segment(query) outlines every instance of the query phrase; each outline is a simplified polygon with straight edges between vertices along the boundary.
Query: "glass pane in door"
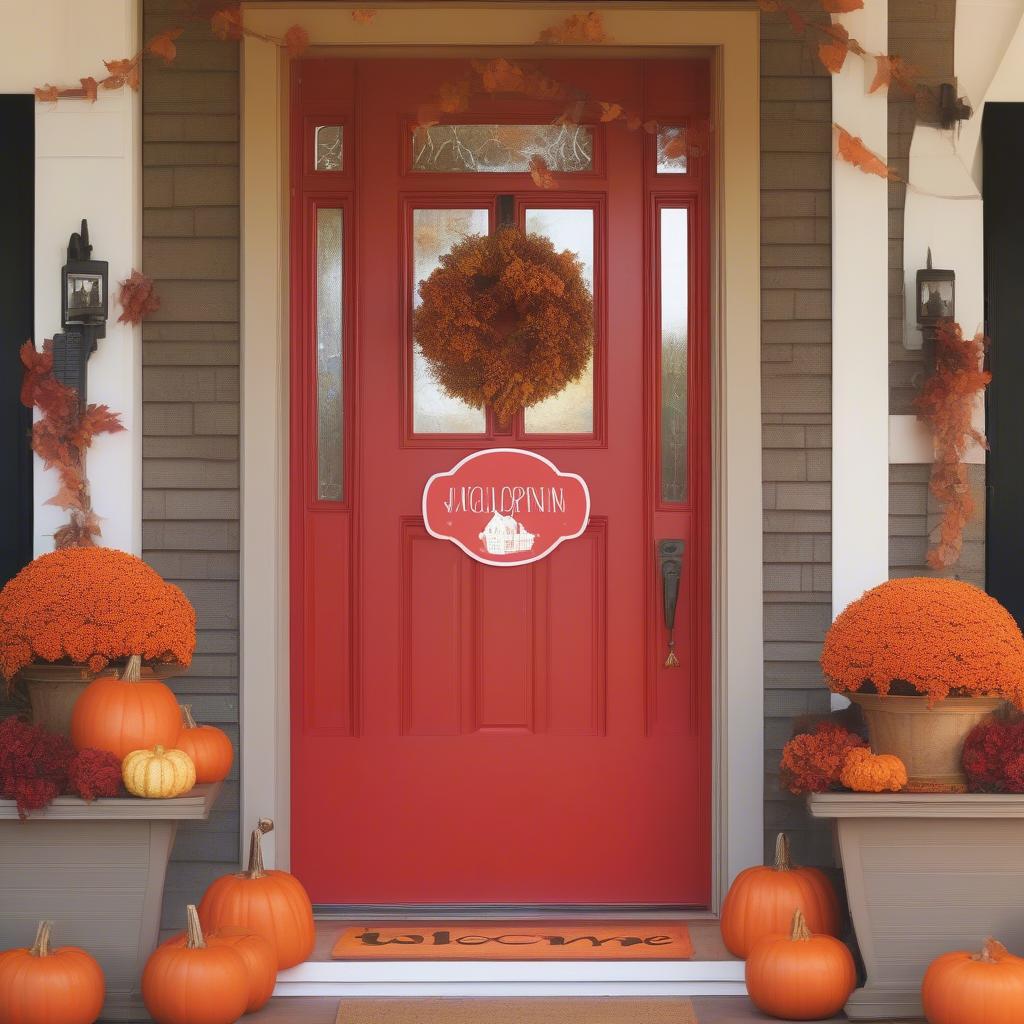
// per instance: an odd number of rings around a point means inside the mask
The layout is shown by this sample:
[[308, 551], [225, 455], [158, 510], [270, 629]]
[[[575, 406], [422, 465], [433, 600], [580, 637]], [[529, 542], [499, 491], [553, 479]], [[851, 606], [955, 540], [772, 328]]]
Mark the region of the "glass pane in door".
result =
[[660, 305], [661, 452], [661, 499], [668, 502], [686, 502], [688, 492], [687, 466], [688, 440], [688, 210], [681, 208], [661, 208], [659, 221]]
[[[413, 210], [413, 252], [412, 297], [413, 309], [420, 305], [419, 284], [440, 266], [441, 257], [468, 235], [486, 235], [489, 228], [489, 211], [485, 209], [441, 209], [430, 208]], [[486, 412], [446, 393], [438, 382], [428, 362], [414, 341], [412, 376], [413, 408], [413, 428], [415, 433], [476, 434], [486, 432]]]
[[[594, 427], [594, 411], [593, 354], [580, 377], [561, 392], [525, 410], [525, 430], [531, 434], [592, 434]], [[582, 263], [584, 279], [593, 297], [594, 291], [594, 210], [577, 208], [565, 209], [533, 208], [526, 210], [525, 227], [528, 232], [540, 234], [550, 239], [557, 250], [571, 250]]]
[[342, 356], [343, 328], [342, 305], [343, 255], [343, 213], [342, 209], [320, 207], [316, 213], [316, 355], [317, 379], [316, 401], [318, 470], [317, 497], [322, 501], [340, 501], [344, 498], [343, 477], [343, 377]]

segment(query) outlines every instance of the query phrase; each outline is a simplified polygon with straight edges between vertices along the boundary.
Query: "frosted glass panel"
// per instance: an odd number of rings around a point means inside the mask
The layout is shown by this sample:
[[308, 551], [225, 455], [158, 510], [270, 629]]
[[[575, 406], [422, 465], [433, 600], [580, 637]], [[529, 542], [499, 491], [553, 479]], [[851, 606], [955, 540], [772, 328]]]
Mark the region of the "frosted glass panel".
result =
[[339, 125], [322, 125], [317, 127], [315, 131], [314, 162], [315, 170], [333, 172], [343, 170], [343, 127]]
[[548, 125], [475, 124], [471, 125], [436, 125], [426, 128], [418, 128], [413, 132], [412, 170], [429, 172], [524, 173], [530, 170], [530, 161], [535, 156], [541, 156], [551, 170], [558, 172], [578, 172], [591, 170], [593, 166], [593, 130], [583, 125]]
[[670, 502], [684, 502], [687, 498], [688, 334], [688, 210], [675, 208], [662, 208], [660, 215], [660, 261], [661, 401], [661, 486], [662, 500]]
[[[489, 228], [488, 209], [418, 209], [413, 211], [413, 307], [420, 305], [419, 286], [440, 264], [441, 257], [468, 235], [486, 235]], [[486, 412], [446, 394], [438, 383], [428, 362], [414, 341], [413, 348], [413, 428], [415, 433], [484, 433], [486, 428]]]
[[342, 329], [343, 211], [335, 208], [319, 208], [316, 214], [316, 246], [317, 260], [316, 277], [317, 411], [318, 499], [339, 502], [343, 497], [343, 402]]
[[[561, 393], [525, 410], [525, 428], [528, 433], [561, 434], [589, 434], [593, 432], [593, 356], [591, 356], [580, 379], [568, 385]], [[577, 255], [583, 267], [585, 281], [592, 295], [594, 290], [594, 211], [589, 209], [544, 209], [527, 209], [525, 223], [527, 232], [541, 234], [550, 239], [558, 251], [569, 250]]]
[[680, 127], [666, 127], [659, 128], [657, 136], [657, 172], [669, 174], [685, 174], [687, 170], [687, 160], [685, 151], [682, 147], [684, 139], [684, 129]]

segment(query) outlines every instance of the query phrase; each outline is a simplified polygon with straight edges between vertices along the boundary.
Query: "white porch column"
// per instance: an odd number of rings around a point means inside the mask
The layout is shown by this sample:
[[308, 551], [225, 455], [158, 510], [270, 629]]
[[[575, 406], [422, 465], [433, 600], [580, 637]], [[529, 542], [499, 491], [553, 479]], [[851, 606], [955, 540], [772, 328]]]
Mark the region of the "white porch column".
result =
[[[832, 596], [833, 616], [869, 588], [888, 579], [888, 183], [837, 159], [832, 166], [832, 276], [833, 300], [832, 379], [833, 412], [832, 525]], [[866, 91], [875, 71], [874, 60], [850, 55], [842, 72], [833, 78], [833, 119], [884, 159], [887, 152], [887, 96], [883, 89], [870, 96]], [[871, 0], [862, 11], [835, 17], [871, 54], [888, 52], [888, 0]]]
[[[141, 265], [141, 101], [138, 92], [101, 90], [95, 103], [75, 98], [35, 105], [35, 254], [34, 339], [37, 345], [61, 330], [60, 274], [70, 235], [87, 217], [94, 259], [109, 261], [110, 309], [106, 336], [89, 362], [88, 399], [120, 413], [125, 433], [98, 435], [86, 458], [95, 512], [101, 517], [101, 544], [141, 553], [141, 329], [118, 323], [117, 283]], [[104, 74], [101, 58], [128, 57], [138, 50], [140, 21], [138, 0], [95, 0], [88, 4], [41, 0], [26, 5], [18, 0], [0, 0], [0, 23], [5, 29], [0, 45], [0, 93], [29, 93], [46, 83], [77, 87], [79, 76]], [[68, 520], [65, 512], [45, 503], [58, 491], [58, 476], [34, 459], [34, 550], [37, 555], [53, 550], [53, 531]]]

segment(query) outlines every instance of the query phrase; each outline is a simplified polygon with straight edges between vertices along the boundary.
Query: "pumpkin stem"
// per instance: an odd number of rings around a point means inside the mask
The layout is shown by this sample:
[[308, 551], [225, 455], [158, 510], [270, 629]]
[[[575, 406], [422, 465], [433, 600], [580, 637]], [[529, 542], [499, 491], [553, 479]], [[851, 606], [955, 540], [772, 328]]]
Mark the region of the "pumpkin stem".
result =
[[138, 682], [141, 678], [141, 655], [133, 654], [129, 658], [120, 676], [121, 680], [127, 682]]
[[972, 959], [978, 962], [988, 963], [992, 964], [997, 963], [1006, 958], [1009, 954], [1005, 946], [1000, 942], [992, 937], [988, 937], [985, 941], [980, 952], [972, 956]]
[[775, 858], [774, 867], [776, 871], [783, 872], [791, 871], [792, 867], [789, 838], [784, 832], [780, 832], [777, 836], [775, 850]]
[[206, 942], [202, 930], [196, 906], [193, 903], [186, 906], [186, 932], [187, 936], [186, 943], [186, 948], [191, 949], [199, 949], [206, 948]]
[[248, 869], [245, 873], [248, 878], [261, 878], [265, 873], [261, 841], [262, 835], [273, 830], [274, 825], [271, 819], [261, 818], [251, 834]]
[[798, 908], [794, 913], [791, 932], [791, 941], [805, 941], [809, 940], [813, 937], [802, 911]]
[[181, 706], [181, 708], [185, 729], [193, 729], [197, 728], [197, 723], [194, 717], [191, 709], [191, 705], [186, 704]]
[[44, 920], [39, 922], [34, 943], [30, 951], [30, 955], [38, 957], [45, 957], [50, 955], [50, 947], [51, 933], [53, 921]]

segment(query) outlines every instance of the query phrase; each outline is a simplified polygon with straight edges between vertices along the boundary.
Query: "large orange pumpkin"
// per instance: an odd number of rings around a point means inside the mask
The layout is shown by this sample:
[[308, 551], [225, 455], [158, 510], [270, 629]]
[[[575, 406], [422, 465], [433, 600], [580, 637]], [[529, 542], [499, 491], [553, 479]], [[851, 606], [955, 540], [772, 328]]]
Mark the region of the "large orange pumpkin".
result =
[[1024, 1019], [1024, 960], [1010, 954], [1002, 944], [990, 938], [984, 944], [980, 952], [961, 951], [944, 954], [932, 962], [925, 973], [922, 985], [922, 1000], [927, 1020], [932, 1024], [1020, 1024]]
[[226, 944], [208, 944], [202, 932], [195, 906], [190, 904], [187, 908], [187, 927], [185, 941], [179, 944], [172, 942], [158, 946], [148, 960], [143, 972], [141, 986], [144, 1003], [157, 1024], [232, 1024], [245, 1013], [250, 995], [250, 984], [247, 967], [239, 951]]
[[758, 866], [746, 869], [736, 877], [723, 903], [720, 925], [724, 943], [733, 955], [745, 959], [755, 942], [764, 935], [788, 933], [794, 911], [800, 909], [812, 932], [818, 934], [839, 935], [840, 911], [837, 895], [829, 879], [819, 869], [793, 866], [790, 859], [789, 840], [783, 832], [777, 836], [774, 866]]
[[181, 730], [181, 717], [176, 697], [167, 685], [156, 679], [141, 679], [141, 658], [134, 654], [129, 660], [121, 676], [103, 675], [92, 681], [77, 700], [72, 713], [71, 738], [77, 749], [92, 748], [107, 750], [122, 760], [129, 753], [135, 750], [159, 746], [173, 748]]
[[748, 995], [758, 1009], [777, 1018], [796, 1021], [819, 1020], [838, 1014], [856, 986], [856, 970], [850, 950], [841, 942], [830, 935], [812, 935], [801, 910], [794, 913], [789, 934], [765, 936], [755, 943], [746, 961], [745, 974]]
[[44, 921], [39, 924], [33, 947], [9, 950], [0, 954], [0, 1020], [5, 1024], [92, 1024], [100, 1014], [105, 996], [104, 976], [99, 964], [85, 951], [76, 947], [50, 948], [52, 922]]
[[252, 833], [248, 869], [242, 872], [223, 876], [209, 886], [199, 906], [200, 919], [204, 928], [211, 931], [231, 926], [243, 928], [266, 937], [276, 949], [279, 970], [291, 967], [307, 959], [313, 949], [315, 933], [311, 902], [302, 884], [291, 874], [278, 870], [265, 870], [261, 842], [262, 835], [272, 830], [273, 821], [262, 818]]
[[[250, 1013], [262, 1008], [270, 999], [276, 984], [278, 969], [276, 951], [266, 938], [242, 928], [227, 927], [216, 931], [206, 933], [205, 940], [209, 946], [223, 945], [231, 947], [240, 954], [246, 966], [249, 983], [249, 999], [245, 1012]], [[189, 933], [184, 932], [165, 941], [167, 945], [186, 946]]]
[[224, 731], [212, 725], [198, 725], [193, 717], [190, 705], [183, 705], [181, 709], [184, 723], [175, 746], [189, 754], [195, 766], [197, 784], [220, 782], [229, 774], [233, 762], [234, 752], [231, 741]]

